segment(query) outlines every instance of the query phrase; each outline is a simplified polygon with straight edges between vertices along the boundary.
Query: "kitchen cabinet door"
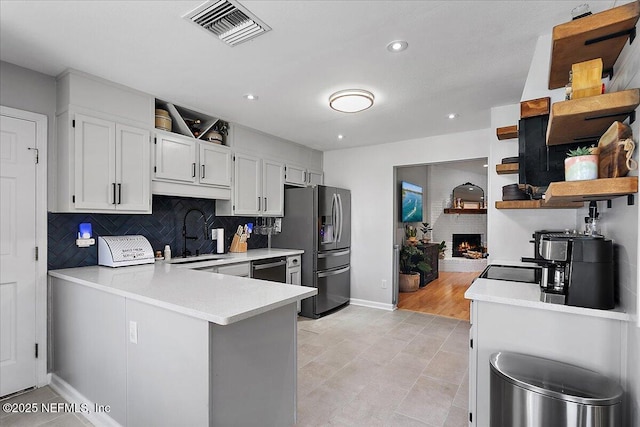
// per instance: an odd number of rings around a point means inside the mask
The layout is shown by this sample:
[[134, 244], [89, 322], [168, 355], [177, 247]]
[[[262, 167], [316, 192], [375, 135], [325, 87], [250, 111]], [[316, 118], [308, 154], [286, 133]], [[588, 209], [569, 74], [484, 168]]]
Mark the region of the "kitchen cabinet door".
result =
[[231, 150], [227, 147], [210, 143], [201, 143], [199, 156], [200, 164], [200, 171], [199, 183], [204, 184], [230, 187], [231, 183]]
[[116, 161], [115, 165], [116, 169], [117, 202], [115, 206], [116, 210], [137, 211], [151, 211], [151, 193], [150, 186], [151, 182], [150, 135], [149, 131], [116, 123]]
[[263, 215], [268, 216], [283, 216], [284, 212], [284, 164], [266, 159], [262, 161], [262, 199], [261, 210]]
[[197, 157], [197, 141], [193, 139], [166, 135], [158, 133], [156, 137], [155, 148], [155, 159], [154, 178], [159, 179], [195, 183], [196, 181]]
[[307, 182], [307, 172], [306, 168], [299, 166], [291, 164], [287, 164], [285, 174], [285, 184], [302, 187], [306, 186]]
[[313, 187], [319, 185], [323, 185], [324, 183], [323, 176], [323, 172], [321, 171], [309, 170], [307, 172], [307, 185]]
[[233, 191], [234, 195], [233, 202], [234, 207], [233, 212], [236, 215], [256, 216], [260, 214], [262, 204], [261, 179], [260, 170], [261, 162], [259, 158], [239, 153], [235, 153], [234, 186]]
[[115, 155], [115, 135], [116, 127], [114, 122], [83, 115], [75, 114], [74, 145], [75, 150], [74, 159], [74, 208], [79, 209], [90, 209], [95, 211], [106, 210], [113, 210], [116, 202]]

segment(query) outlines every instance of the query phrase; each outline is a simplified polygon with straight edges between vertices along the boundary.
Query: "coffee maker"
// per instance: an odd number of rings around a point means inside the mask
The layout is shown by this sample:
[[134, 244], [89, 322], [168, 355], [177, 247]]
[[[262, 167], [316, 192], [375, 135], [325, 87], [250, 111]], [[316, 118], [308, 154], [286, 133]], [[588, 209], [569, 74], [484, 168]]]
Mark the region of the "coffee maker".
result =
[[602, 236], [577, 234], [565, 232], [536, 232], [536, 259], [522, 259], [535, 262], [542, 267], [541, 290], [541, 301], [583, 307], [601, 309], [610, 309], [615, 307], [614, 292], [613, 245], [611, 240], [606, 239]]

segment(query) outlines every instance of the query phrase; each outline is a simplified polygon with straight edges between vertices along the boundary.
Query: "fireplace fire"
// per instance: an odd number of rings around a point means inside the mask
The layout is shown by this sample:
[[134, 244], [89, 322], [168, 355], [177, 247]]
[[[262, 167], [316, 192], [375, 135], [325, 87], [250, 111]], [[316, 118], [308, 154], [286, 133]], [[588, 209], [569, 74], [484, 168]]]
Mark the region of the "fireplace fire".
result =
[[465, 257], [465, 253], [468, 251], [479, 252], [483, 251], [482, 250], [481, 234], [453, 234], [452, 243], [452, 257]]

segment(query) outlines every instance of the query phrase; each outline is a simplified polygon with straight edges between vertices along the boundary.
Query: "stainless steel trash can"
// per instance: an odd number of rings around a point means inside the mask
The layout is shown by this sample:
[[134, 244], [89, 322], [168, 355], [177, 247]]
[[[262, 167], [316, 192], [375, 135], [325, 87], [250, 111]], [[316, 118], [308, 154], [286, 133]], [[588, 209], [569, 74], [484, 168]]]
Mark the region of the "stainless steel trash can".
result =
[[490, 427], [621, 427], [621, 406], [623, 391], [618, 383], [593, 371], [552, 360], [517, 353], [497, 352], [490, 357]]

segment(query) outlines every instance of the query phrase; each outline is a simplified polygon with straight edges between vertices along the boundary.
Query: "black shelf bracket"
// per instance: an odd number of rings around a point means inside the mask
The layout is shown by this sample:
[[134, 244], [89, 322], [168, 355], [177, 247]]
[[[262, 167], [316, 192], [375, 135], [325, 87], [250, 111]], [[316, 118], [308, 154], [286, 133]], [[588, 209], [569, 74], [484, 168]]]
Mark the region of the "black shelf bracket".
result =
[[585, 46], [609, 40], [615, 38], [629, 36], [630, 45], [635, 38], [636, 34], [636, 27], [634, 26], [633, 28], [605, 35], [591, 39], [585, 41]]
[[635, 204], [635, 199], [634, 194], [630, 194], [628, 195], [627, 196], [627, 205], [632, 206]]

